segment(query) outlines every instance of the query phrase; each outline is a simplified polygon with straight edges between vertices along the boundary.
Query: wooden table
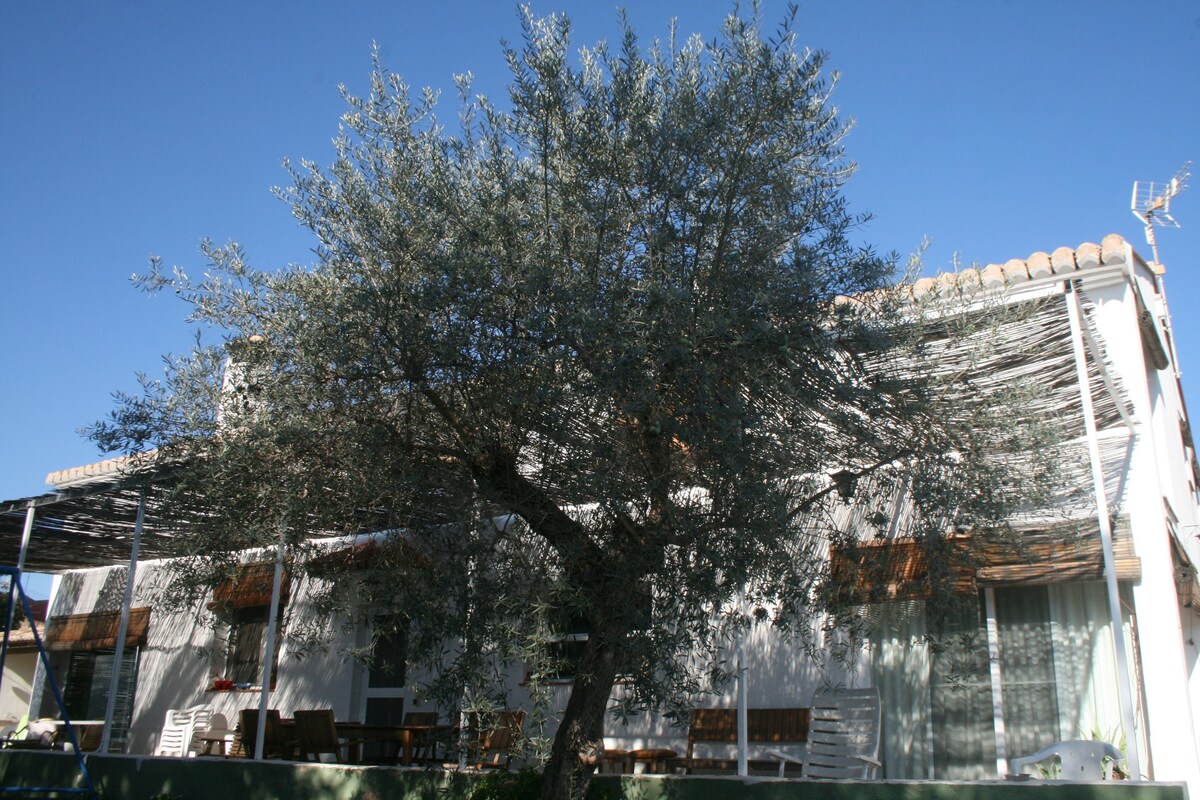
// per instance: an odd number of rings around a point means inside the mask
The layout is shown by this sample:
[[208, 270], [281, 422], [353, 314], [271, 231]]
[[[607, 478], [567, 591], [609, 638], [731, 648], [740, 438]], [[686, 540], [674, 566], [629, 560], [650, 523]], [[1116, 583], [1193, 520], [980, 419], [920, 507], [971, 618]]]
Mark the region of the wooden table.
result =
[[[233, 735], [232, 731], [215, 731], [208, 733], [198, 734], [196, 739], [203, 744], [201, 755], [216, 755], [224, 757], [228, 755], [227, 747], [231, 742]], [[213, 753], [214, 747], [217, 752]]]
[[397, 744], [396, 760], [403, 766], [412, 766], [414, 745], [420, 734], [430, 734], [446, 727], [435, 725], [414, 725], [410, 724], [388, 725], [351, 722], [336, 722], [335, 727], [339, 736], [348, 739], [351, 743], [349, 759], [357, 764], [361, 759], [360, 743], [373, 742], [393, 743]]
[[621, 774], [634, 772], [633, 764], [632, 751], [618, 748], [605, 748], [600, 766], [604, 772]]

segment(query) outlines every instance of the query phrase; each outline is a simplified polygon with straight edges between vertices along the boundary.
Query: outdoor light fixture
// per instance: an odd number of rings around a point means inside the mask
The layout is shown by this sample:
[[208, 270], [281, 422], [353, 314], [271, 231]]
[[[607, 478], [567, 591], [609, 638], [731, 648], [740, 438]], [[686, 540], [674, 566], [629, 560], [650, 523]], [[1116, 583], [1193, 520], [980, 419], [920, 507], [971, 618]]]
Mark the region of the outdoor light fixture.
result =
[[830, 476], [836, 486], [838, 494], [844, 501], [848, 501], [854, 497], [858, 474], [846, 469], [842, 469]]

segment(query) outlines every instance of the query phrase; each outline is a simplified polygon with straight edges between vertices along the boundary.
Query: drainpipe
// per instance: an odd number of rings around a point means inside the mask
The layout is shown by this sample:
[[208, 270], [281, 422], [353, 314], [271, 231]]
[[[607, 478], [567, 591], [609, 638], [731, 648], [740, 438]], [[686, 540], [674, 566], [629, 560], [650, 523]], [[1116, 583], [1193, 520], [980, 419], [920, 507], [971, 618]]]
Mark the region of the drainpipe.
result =
[[1118, 693], [1123, 725], [1126, 732], [1127, 751], [1126, 756], [1133, 781], [1141, 781], [1141, 774], [1137, 732], [1132, 695], [1132, 682], [1128, 659], [1116, 572], [1111, 521], [1104, 484], [1103, 469], [1100, 454], [1094, 408], [1086, 362], [1083, 337], [1083, 320], [1077, 291], [1073, 283], [1068, 281], [1065, 286], [1065, 294], [1089, 456], [1101, 540], [1106, 587], [1118, 672]]
[[270, 685], [272, 668], [274, 661], [277, 623], [280, 601], [286, 532], [286, 527], [281, 525], [280, 539], [278, 544], [273, 578], [272, 593], [260, 681], [261, 683], [258, 722], [256, 734], [255, 760], [262, 760], [269, 703], [271, 690]]
[[114, 655], [114, 662], [108, 692], [104, 722], [99, 753], [109, 753], [111, 731], [122, 670], [123, 660], [140, 547], [144, 524], [144, 517], [147, 498], [147, 487], [143, 484], [140, 493], [130, 560], [123, 597]]

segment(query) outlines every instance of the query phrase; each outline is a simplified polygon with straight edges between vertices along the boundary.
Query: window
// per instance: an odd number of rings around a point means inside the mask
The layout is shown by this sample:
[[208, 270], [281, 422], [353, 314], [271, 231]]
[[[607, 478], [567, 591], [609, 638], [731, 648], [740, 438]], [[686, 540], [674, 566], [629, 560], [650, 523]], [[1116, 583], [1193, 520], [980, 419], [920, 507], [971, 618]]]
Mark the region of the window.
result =
[[591, 632], [591, 626], [582, 616], [575, 616], [566, 627], [569, 632], [556, 634], [551, 637], [548, 648], [550, 665], [545, 675], [546, 679], [565, 681], [574, 679], [577, 675]]
[[[52, 666], [62, 688], [64, 710], [74, 720], [103, 720], [105, 716], [119, 630], [120, 613], [114, 611], [55, 616], [50, 618], [46, 628], [45, 647], [52, 660]], [[131, 720], [137, 679], [139, 648], [146, 645], [151, 617], [150, 608], [130, 608], [109, 748], [120, 753], [124, 749]], [[47, 684], [39, 707], [45, 711], [56, 708], [55, 700]]]
[[[225, 677], [235, 683], [256, 684], [260, 683], [263, 650], [269, 618], [269, 606], [251, 606], [233, 610], [229, 623]], [[272, 684], [274, 681], [274, 670], [272, 670]]]
[[404, 688], [406, 681], [407, 657], [407, 631], [403, 626], [379, 635], [373, 645], [371, 665], [369, 671], [368, 684], [369, 688]]
[[1116, 669], [1104, 583], [1074, 581], [1043, 586], [995, 587], [995, 630], [1000, 679], [1000, 709], [995, 709], [984, 598], [964, 605], [963, 612], [937, 632], [928, 629], [923, 601], [888, 603], [871, 606], [872, 682], [879, 687], [885, 708], [895, 709], [883, 733], [884, 778], [950, 780], [996, 778], [996, 720], [1003, 722], [1006, 757], [1032, 753], [1058, 740], [1112, 736], [1121, 726], [1116, 697]]
[[[258, 562], [240, 565], [235, 577], [220, 584], [214, 591], [214, 598], [209, 607], [217, 617], [218, 646], [214, 649], [212, 669], [214, 675], [232, 683], [236, 689], [261, 685], [263, 651], [269, 626], [271, 594], [274, 580], [274, 562]], [[289, 594], [289, 580], [285, 570], [281, 586], [276, 641], [271, 668], [271, 686], [275, 683], [284, 614]]]
[[403, 722], [407, 665], [407, 627], [405, 623], [388, 620], [380, 625], [381, 631], [374, 640], [370, 664], [368, 665], [365, 717], [366, 724], [399, 724]]
[[[562, 615], [549, 639], [547, 650], [549, 665], [541, 677], [546, 680], [563, 682], [573, 680], [579, 675], [581, 662], [593, 631], [591, 623], [583, 613], [576, 612]], [[625, 617], [618, 622], [632, 632], [645, 631], [652, 625], [653, 601], [653, 592], [651, 584], [644, 580], [631, 592], [621, 612]], [[618, 667], [618, 675], [626, 671]]]
[[[105, 718], [115, 654], [112, 650], [72, 651], [66, 664], [62, 693], [65, 712], [73, 720], [101, 720]], [[123, 753], [131, 721], [140, 651], [135, 647], [124, 651], [110, 738], [110, 750]], [[54, 707], [51, 699], [49, 707], [43, 702], [43, 709]]]
[[[213, 674], [231, 683], [227, 688], [238, 689], [255, 688], [261, 685], [263, 657], [269, 620], [270, 606], [258, 605], [218, 610], [217, 645], [213, 652], [212, 665]], [[274, 689], [276, 679], [283, 625], [284, 607], [281, 601], [270, 675], [270, 685]]]

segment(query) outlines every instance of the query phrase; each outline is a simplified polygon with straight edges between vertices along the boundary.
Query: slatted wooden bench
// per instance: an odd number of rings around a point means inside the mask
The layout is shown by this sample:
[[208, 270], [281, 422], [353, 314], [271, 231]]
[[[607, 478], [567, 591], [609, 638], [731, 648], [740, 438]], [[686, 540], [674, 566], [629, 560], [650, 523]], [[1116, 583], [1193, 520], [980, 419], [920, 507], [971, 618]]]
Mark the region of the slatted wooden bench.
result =
[[[671, 760], [668, 765], [672, 770], [681, 769], [689, 773], [695, 770], [718, 771], [736, 771], [737, 758], [695, 757], [696, 744], [736, 746], [738, 740], [737, 710], [722, 708], [692, 709], [688, 734], [687, 751], [684, 757]], [[810, 708], [765, 708], [747, 710], [747, 738], [749, 743], [775, 745], [803, 744], [807, 742], [810, 716]], [[776, 759], [749, 759], [748, 768], [760, 770], [777, 770], [780, 762]]]

